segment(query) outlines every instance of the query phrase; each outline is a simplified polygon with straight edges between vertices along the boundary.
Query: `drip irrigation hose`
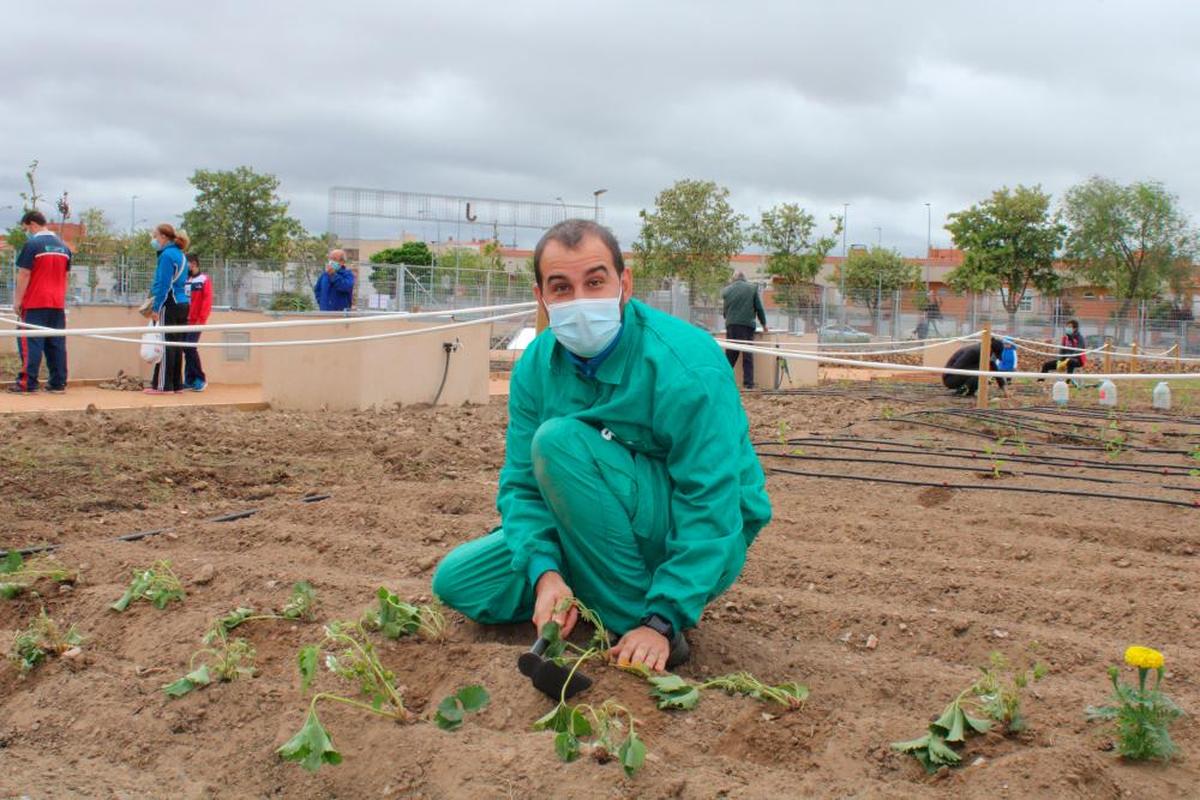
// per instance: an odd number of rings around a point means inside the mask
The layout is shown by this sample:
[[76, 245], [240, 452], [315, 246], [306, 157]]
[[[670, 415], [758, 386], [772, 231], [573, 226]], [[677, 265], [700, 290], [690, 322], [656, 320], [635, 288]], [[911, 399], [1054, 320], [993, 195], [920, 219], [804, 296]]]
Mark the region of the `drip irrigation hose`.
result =
[[[867, 452], [881, 452], [903, 455], [928, 454], [949, 458], [975, 458], [988, 455], [986, 451], [940, 444], [937, 449], [944, 452], [931, 453], [928, 446], [914, 445], [894, 440], [847, 437], [811, 438], [800, 437], [786, 440], [787, 445], [800, 445]], [[1065, 456], [1012, 454], [1002, 456], [1009, 461], [1047, 466], [1065, 466], [1074, 467], [1085, 466], [1092, 469], [1150, 474], [1183, 476], [1190, 474], [1188, 468], [1175, 465], [1147, 464], [1114, 464], [1110, 462]], [[753, 443], [756, 447], [766, 445], [783, 445], [778, 441], [762, 441]], [[891, 445], [909, 449], [884, 449], [878, 445]], [[951, 455], [946, 451], [969, 454], [964, 456]], [[877, 445], [874, 447], [859, 447], [858, 443]], [[851, 442], [856, 444], [844, 444], [840, 442]]]
[[437, 405], [443, 392], [447, 380], [451, 354], [455, 348], [455, 344], [448, 342], [444, 342], [443, 347], [445, 354], [444, 368], [440, 383], [433, 401], [433, 406]]
[[1076, 490], [995, 486], [984, 484], [955, 484], [944, 482], [931, 482], [894, 478], [886, 478], [834, 473], [821, 473], [770, 467], [771, 472], [818, 478], [825, 478], [839, 480], [851, 480], [899, 485], [954, 489], [1024, 493], [1092, 498], [1097, 499], [1150, 503], [1195, 509], [1200, 508], [1200, 499], [1191, 502], [1156, 498], [1109, 494]]
[[[825, 456], [802, 454], [756, 452], [760, 457], [870, 464], [903, 466], [928, 469], [996, 474], [1017, 477], [1024, 476], [1107, 484], [1117, 484], [1193, 493], [1200, 493], [1200, 487], [1188, 487], [1157, 484], [1148, 484], [1136, 481], [1033, 471], [1017, 471], [1002, 469], [990, 470], [983, 465], [973, 466], [964, 466], [897, 460], [854, 457]], [[993, 461], [1006, 463], [1012, 459], [996, 453]], [[938, 456], [944, 458], [964, 458], [959, 456]]]
[[1200, 417], [1166, 414], [1152, 415], [1113, 411], [1107, 412], [1085, 409], [1067, 409], [1054, 406], [1036, 406], [1006, 409], [1010, 413], [1023, 413], [1086, 418], [1091, 419], [1116, 419], [1133, 422], [1162, 423], [1168, 423], [1200, 427]]
[[[168, 527], [126, 534], [114, 537], [112, 541], [129, 542], [138, 541], [169, 532], [174, 529]], [[262, 509], [249, 509], [200, 520], [207, 523], [219, 523], [240, 520], [260, 513]], [[54, 551], [63, 545], [57, 544], [47, 544], [14, 550], [23, 556]], [[332, 495], [312, 493], [304, 496], [299, 502], [309, 504], [329, 499]], [[0, 551], [0, 558], [6, 557], [9, 551]]]

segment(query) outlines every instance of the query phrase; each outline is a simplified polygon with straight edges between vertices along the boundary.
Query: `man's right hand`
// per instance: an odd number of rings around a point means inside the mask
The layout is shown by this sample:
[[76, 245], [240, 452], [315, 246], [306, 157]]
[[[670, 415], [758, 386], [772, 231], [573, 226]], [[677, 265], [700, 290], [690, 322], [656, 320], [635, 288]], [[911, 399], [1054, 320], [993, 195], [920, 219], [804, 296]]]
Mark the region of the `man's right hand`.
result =
[[561, 637], [566, 638], [570, 634], [578, 620], [578, 609], [572, 604], [566, 611], [555, 613], [555, 609], [562, 605], [563, 601], [573, 599], [573, 593], [558, 572], [548, 571], [540, 576], [535, 587], [535, 599], [534, 612], [532, 620], [539, 634], [546, 623], [554, 621], [560, 625]]

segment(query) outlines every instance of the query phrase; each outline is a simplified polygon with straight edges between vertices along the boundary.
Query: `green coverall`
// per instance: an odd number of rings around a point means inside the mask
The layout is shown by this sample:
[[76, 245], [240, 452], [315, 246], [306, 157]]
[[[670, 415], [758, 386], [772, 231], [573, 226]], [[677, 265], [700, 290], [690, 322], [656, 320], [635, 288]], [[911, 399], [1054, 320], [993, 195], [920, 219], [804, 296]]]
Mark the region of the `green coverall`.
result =
[[656, 612], [680, 630], [695, 626], [706, 604], [730, 586], [743, 568], [747, 548], [771, 516], [764, 475], [749, 438], [748, 423], [726, 359], [708, 333], [632, 299], [626, 304], [620, 339], [590, 378], [548, 329], [536, 338], [518, 362], [511, 378], [506, 463], [501, 472], [497, 502], [501, 527], [448, 553], [433, 576], [433, 591], [443, 602], [482, 624], [525, 622], [533, 615], [535, 581], [546, 571], [557, 570], [581, 601], [598, 612], [608, 627], [619, 634], [636, 627], [644, 616]]

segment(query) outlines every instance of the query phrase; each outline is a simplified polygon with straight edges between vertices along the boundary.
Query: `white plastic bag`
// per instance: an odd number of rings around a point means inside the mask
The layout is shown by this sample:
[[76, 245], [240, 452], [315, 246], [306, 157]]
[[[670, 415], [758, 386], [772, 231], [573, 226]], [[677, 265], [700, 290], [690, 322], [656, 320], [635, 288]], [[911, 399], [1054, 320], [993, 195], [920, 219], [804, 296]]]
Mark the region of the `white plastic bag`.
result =
[[[141, 338], [140, 355], [141, 359], [148, 364], [152, 365], [157, 364], [162, 360], [164, 352], [163, 335], [159, 332], [153, 330], [143, 334]], [[155, 323], [151, 321], [148, 327], [155, 329]]]

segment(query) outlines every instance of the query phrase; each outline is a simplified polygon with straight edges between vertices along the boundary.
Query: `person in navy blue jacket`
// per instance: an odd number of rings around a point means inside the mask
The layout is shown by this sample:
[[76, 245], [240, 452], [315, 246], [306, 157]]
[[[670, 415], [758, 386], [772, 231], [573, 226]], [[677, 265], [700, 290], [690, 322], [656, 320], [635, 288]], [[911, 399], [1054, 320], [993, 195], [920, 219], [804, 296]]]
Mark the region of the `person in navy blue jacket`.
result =
[[323, 311], [344, 311], [351, 308], [355, 281], [354, 273], [346, 267], [346, 256], [344, 250], [336, 249], [329, 252], [329, 259], [324, 270], [314, 285], [314, 293], [319, 309]]
[[[164, 325], [187, 325], [189, 313], [189, 299], [187, 291], [188, 273], [185, 254], [188, 240], [185, 234], [176, 231], [172, 225], [164, 223], [156, 227], [152, 236], [152, 244], [158, 252], [158, 260], [151, 291], [151, 317], [156, 323]], [[161, 360], [155, 365], [150, 386], [143, 391], [148, 394], [163, 394], [180, 392], [184, 389], [182, 372], [183, 350], [176, 346], [166, 346]], [[186, 333], [166, 333], [163, 338], [168, 342], [186, 341]]]

